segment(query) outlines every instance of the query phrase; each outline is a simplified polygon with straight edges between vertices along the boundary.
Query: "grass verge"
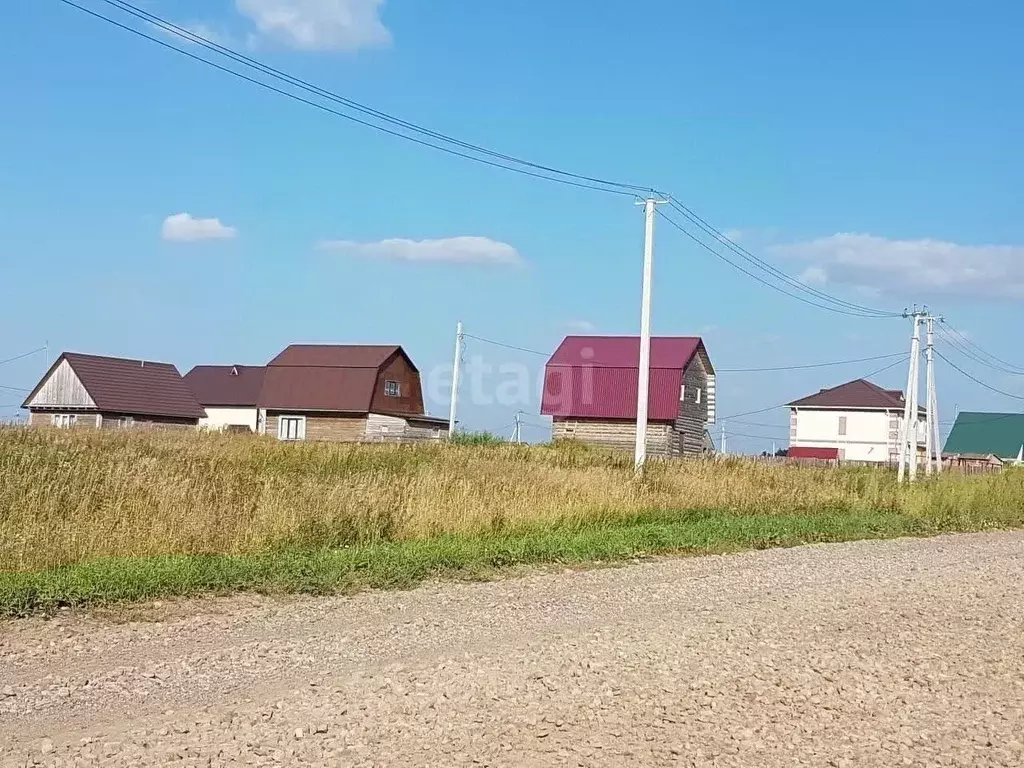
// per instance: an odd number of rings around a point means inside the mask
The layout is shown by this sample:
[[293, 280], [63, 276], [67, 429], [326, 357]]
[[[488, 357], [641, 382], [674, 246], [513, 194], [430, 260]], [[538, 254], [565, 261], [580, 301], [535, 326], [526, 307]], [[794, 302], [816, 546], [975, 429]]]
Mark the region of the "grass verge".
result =
[[521, 565], [615, 562], [656, 554], [706, 554], [824, 542], [920, 535], [1000, 527], [999, 522], [976, 518], [925, 518], [892, 512], [851, 513], [847, 512], [758, 515], [690, 511], [639, 516], [600, 523], [525, 528], [502, 534], [447, 534], [424, 539], [350, 546], [338, 549], [280, 549], [249, 555], [181, 555], [105, 558], [47, 570], [0, 573], [0, 616], [12, 617], [50, 611], [60, 607], [98, 606], [163, 597], [236, 592], [330, 594], [347, 593], [366, 588], [407, 588], [430, 578], [488, 578], [498, 569]]

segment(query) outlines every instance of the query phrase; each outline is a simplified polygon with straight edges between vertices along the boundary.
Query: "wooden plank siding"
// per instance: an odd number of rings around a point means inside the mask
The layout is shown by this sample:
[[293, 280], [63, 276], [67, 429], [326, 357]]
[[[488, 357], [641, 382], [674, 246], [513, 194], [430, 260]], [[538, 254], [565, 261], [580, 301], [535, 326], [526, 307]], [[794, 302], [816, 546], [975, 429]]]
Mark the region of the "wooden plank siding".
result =
[[[588, 444], [610, 449], [632, 452], [635, 448], [636, 434], [636, 421], [618, 420], [578, 419], [554, 417], [552, 427], [552, 440], [574, 439]], [[649, 456], [666, 457], [678, 455], [679, 447], [678, 436], [672, 423], [649, 423], [647, 431], [647, 452]]]
[[684, 372], [679, 411], [674, 427], [679, 436], [680, 448], [679, 455], [690, 457], [701, 456], [704, 452], [704, 442], [708, 419], [708, 369], [701, 355], [696, 355]]
[[367, 419], [365, 414], [341, 415], [343, 414], [294, 411], [274, 411], [268, 410], [266, 416], [266, 434], [277, 439], [279, 416], [305, 416], [306, 420], [305, 441], [356, 442], [365, 439]]
[[46, 427], [53, 426], [53, 416], [58, 415], [72, 415], [76, 417], [74, 428], [96, 428], [98, 424], [98, 413], [94, 410], [52, 409], [54, 410], [36, 410], [30, 411], [28, 422], [30, 426], [39, 427]]
[[64, 359], [53, 371], [27, 404], [30, 408], [35, 407], [62, 407], [70, 409], [83, 408], [96, 408], [96, 404], [87, 391], [68, 361]]

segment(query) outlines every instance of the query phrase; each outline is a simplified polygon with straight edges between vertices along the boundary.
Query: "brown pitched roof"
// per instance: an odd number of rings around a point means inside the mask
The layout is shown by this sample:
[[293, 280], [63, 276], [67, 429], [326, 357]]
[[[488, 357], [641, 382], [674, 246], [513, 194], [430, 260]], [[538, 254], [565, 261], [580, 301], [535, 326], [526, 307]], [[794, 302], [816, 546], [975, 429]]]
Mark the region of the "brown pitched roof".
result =
[[266, 366], [218, 365], [200, 365], [193, 368], [184, 376], [184, 380], [200, 404], [204, 406], [221, 407], [241, 406], [256, 407], [264, 380]]
[[63, 359], [67, 361], [99, 410], [132, 415], [157, 416], [184, 418], [203, 418], [205, 413], [173, 364], [64, 352], [56, 361], [23, 404], [25, 408]]
[[886, 390], [864, 379], [858, 379], [835, 387], [821, 390], [817, 393], [789, 403], [789, 407], [852, 408], [890, 410], [903, 409], [905, 404], [903, 393], [898, 390]]
[[267, 368], [259, 400], [260, 407], [278, 410], [283, 409], [352, 412], [369, 412], [378, 372], [378, 368], [352, 368], [272, 365]]
[[301, 345], [295, 344], [286, 348], [268, 364], [259, 400], [260, 407], [278, 410], [285, 409], [366, 413], [370, 410], [379, 369], [396, 354], [400, 354], [413, 364], [399, 345]]
[[397, 352], [402, 351], [399, 345], [327, 345], [291, 344], [269, 362], [268, 366], [304, 366], [338, 368], [378, 368]]

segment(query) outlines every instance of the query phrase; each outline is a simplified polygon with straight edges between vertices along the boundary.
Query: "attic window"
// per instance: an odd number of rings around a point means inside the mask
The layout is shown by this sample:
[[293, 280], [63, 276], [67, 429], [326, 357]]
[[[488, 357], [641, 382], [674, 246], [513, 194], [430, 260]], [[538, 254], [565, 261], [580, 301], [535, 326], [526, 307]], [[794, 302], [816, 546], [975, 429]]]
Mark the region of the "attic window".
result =
[[400, 382], [386, 379], [384, 388], [385, 396], [392, 397], [400, 397], [401, 393]]
[[695, 403], [700, 404], [702, 400], [702, 392], [701, 388], [697, 388], [696, 391], [696, 398]]
[[238, 366], [233, 366], [230, 371], [230, 375], [234, 376], [238, 376], [239, 374], [237, 367]]

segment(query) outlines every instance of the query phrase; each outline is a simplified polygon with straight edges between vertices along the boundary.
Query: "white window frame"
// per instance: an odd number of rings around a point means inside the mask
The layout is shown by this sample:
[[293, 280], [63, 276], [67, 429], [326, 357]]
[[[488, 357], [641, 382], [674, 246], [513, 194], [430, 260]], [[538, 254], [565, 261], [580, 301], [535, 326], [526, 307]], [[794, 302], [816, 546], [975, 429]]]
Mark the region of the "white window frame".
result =
[[847, 436], [848, 428], [848, 416], [839, 416], [838, 419], [837, 432], [838, 436]]
[[680, 402], [683, 402], [685, 399], [685, 394], [686, 388], [685, 384], [682, 384], [680, 390]]
[[702, 389], [698, 387], [697, 389], [696, 387], [696, 397], [695, 402], [699, 405], [702, 401]]
[[401, 397], [401, 385], [400, 381], [394, 380], [385, 380], [384, 387], [384, 394], [388, 397]]
[[[278, 418], [278, 439], [282, 441], [300, 441], [305, 440], [306, 432], [306, 417], [301, 415], [282, 414]], [[291, 437], [287, 436], [289, 431], [287, 426], [292, 423], [296, 424], [295, 436]]]
[[58, 414], [56, 413], [51, 415], [51, 424], [58, 428], [70, 428], [75, 426], [77, 422], [77, 414]]

